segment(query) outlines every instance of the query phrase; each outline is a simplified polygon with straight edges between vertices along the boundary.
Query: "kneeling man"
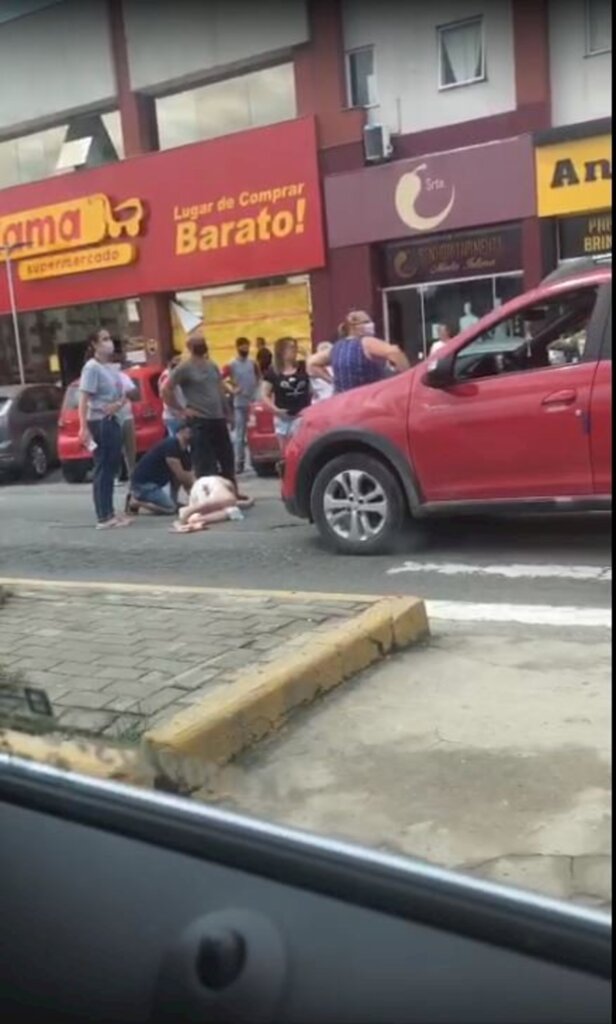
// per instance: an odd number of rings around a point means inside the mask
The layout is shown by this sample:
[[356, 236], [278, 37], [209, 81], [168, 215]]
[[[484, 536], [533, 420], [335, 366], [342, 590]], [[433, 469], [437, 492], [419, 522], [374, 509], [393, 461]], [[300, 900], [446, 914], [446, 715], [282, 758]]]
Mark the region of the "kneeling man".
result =
[[129, 497], [127, 501], [127, 511], [136, 514], [143, 509], [157, 514], [174, 515], [179, 510], [174, 496], [182, 486], [188, 493], [195, 482], [194, 474], [191, 469], [190, 446], [191, 431], [189, 424], [184, 424], [177, 431], [175, 436], [166, 438], [151, 449], [140, 459], [132, 475]]

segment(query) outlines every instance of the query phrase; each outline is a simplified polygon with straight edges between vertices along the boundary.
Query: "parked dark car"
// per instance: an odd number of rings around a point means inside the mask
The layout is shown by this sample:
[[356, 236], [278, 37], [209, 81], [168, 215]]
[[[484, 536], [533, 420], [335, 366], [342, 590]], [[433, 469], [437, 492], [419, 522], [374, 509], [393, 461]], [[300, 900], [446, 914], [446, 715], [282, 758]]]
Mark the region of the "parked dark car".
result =
[[27, 385], [0, 385], [0, 473], [17, 473], [31, 479], [42, 479], [57, 459], [58, 420], [63, 394], [60, 388], [54, 385], [38, 384]]

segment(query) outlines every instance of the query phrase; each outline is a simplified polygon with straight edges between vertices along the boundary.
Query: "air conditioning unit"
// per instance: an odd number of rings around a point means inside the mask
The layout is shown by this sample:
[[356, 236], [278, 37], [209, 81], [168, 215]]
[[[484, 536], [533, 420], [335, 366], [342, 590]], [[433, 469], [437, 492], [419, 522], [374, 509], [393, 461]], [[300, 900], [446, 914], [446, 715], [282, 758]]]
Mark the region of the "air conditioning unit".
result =
[[390, 134], [389, 130], [385, 125], [379, 124], [372, 124], [364, 126], [364, 148], [365, 158], [367, 162], [380, 162], [389, 158], [393, 151], [390, 139]]

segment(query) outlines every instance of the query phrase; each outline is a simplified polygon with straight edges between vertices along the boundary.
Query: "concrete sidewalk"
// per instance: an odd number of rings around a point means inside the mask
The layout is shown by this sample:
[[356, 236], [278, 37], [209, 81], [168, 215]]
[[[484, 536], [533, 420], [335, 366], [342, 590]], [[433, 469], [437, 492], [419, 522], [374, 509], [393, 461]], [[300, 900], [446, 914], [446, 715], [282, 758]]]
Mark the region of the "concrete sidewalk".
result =
[[[423, 603], [410, 598], [381, 599], [286, 592], [210, 591], [200, 588], [57, 584], [23, 582], [13, 585], [0, 612], [0, 663], [5, 675], [46, 692], [54, 711], [48, 729], [64, 736], [80, 736], [136, 746], [143, 739], [151, 747], [219, 764], [284, 722], [297, 705], [306, 703], [397, 647], [407, 645], [428, 633]], [[11, 696], [5, 685], [0, 710], [7, 725], [6, 707]]]
[[611, 900], [611, 724], [610, 638], [584, 629], [567, 634], [510, 625], [484, 628], [438, 625], [428, 646], [375, 665], [324, 702], [300, 714], [276, 736], [229, 766], [217, 781], [220, 800], [231, 807], [264, 818], [393, 851], [559, 897], [606, 907]]

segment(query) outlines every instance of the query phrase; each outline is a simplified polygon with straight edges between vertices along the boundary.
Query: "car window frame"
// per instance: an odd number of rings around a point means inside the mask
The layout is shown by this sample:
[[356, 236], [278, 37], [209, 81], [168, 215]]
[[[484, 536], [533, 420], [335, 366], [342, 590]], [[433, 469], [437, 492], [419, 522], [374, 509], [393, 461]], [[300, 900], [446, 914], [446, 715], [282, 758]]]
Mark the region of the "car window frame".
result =
[[[577, 364], [563, 364], [571, 366], [598, 361], [604, 332], [604, 323], [607, 312], [605, 303], [611, 292], [611, 284], [591, 280], [586, 283], [577, 281], [569, 288], [543, 296], [538, 296], [518, 308], [515, 313], [504, 316], [495, 321], [488, 330], [493, 331], [509, 320], [519, 317], [523, 318], [525, 311], [539, 305], [562, 301], [569, 295], [589, 289], [596, 289], [595, 303], [590, 317], [587, 330], [588, 340], [581, 358]], [[475, 334], [452, 354], [453, 387], [469, 384], [478, 384], [485, 381], [508, 379], [534, 372], [559, 369], [559, 364], [553, 364], [467, 378], [456, 376], [456, 364], [460, 356], [472, 345], [488, 332], [484, 330]], [[521, 340], [520, 349], [526, 343]]]
[[591, 340], [591, 344], [587, 346], [584, 355], [589, 357], [592, 361], [612, 361], [612, 338], [611, 334], [612, 320], [612, 292], [611, 281], [600, 286], [596, 309], [598, 322], [600, 325]]

